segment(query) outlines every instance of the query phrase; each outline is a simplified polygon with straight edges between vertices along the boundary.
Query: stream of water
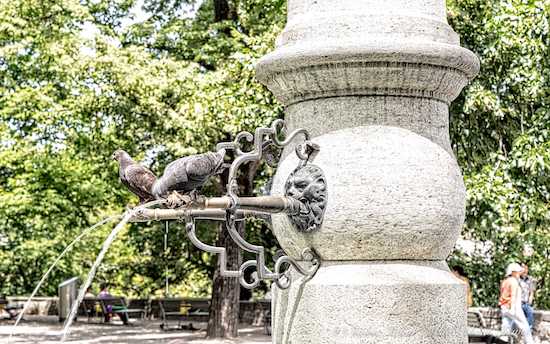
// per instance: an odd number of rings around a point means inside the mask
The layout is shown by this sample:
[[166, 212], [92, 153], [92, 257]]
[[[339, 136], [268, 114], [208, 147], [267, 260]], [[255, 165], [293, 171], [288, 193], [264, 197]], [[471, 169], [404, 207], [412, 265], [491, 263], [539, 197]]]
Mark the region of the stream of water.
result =
[[71, 311], [66, 320], [63, 328], [61, 342], [64, 342], [69, 333], [69, 329], [75, 319], [80, 304], [84, 298], [87, 290], [95, 276], [97, 270], [110, 246], [118, 234], [124, 227], [133, 215], [133, 211], [127, 211], [122, 219], [115, 227], [104, 242], [103, 246], [94, 263], [85, 282], [80, 288], [77, 298], [71, 307]]
[[79, 309], [80, 304], [84, 298], [87, 290], [96, 274], [97, 270], [109, 248], [119, 233], [138, 210], [154, 206], [165, 202], [164, 201], [157, 201], [153, 201], [130, 210], [129, 210], [124, 214], [122, 219], [115, 227], [104, 242], [102, 248], [97, 257], [84, 283], [80, 288], [77, 298], [72, 306], [71, 311], [65, 322], [61, 335], [62, 335], [61, 342], [62, 344], [64, 342], [69, 334], [69, 330]]
[[76, 243], [95, 229], [113, 220], [121, 217], [121, 215], [115, 215], [104, 219], [90, 227], [87, 228], [78, 235], [61, 253], [55, 260], [51, 265], [46, 272], [42, 277], [29, 297], [26, 301], [22, 310], [19, 314], [10, 332], [7, 342], [9, 344], [12, 338], [16, 328], [27, 311], [30, 306], [32, 300], [47, 278], [52, 271], [57, 265], [60, 260], [64, 257], [66, 253], [70, 251]]

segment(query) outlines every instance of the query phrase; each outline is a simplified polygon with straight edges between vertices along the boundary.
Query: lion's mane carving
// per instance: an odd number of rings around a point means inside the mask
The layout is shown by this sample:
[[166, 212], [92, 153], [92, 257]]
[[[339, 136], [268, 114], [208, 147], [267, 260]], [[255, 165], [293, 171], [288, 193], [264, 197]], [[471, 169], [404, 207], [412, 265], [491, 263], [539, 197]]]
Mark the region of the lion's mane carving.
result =
[[285, 195], [300, 200], [301, 204], [299, 213], [288, 215], [296, 227], [298, 231], [308, 233], [319, 229], [322, 223], [327, 201], [327, 186], [326, 179], [322, 171], [318, 166], [311, 164], [306, 164], [295, 169], [290, 175], [285, 185]]

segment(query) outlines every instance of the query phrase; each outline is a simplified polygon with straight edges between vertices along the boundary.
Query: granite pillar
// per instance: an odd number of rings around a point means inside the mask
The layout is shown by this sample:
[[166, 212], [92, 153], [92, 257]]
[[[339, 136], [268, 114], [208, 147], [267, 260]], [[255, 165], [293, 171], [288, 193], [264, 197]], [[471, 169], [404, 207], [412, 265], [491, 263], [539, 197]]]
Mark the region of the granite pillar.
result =
[[[384, 344], [466, 344], [465, 286], [450, 273], [445, 261], [459, 235], [464, 220], [465, 190], [461, 173], [451, 149], [449, 138], [448, 106], [479, 70], [479, 62], [474, 54], [459, 46], [459, 37], [446, 22], [445, 0], [288, 0], [288, 23], [278, 39], [275, 51], [262, 58], [257, 66], [257, 76], [287, 108], [285, 118], [291, 129], [303, 127], [308, 129], [322, 150], [313, 162], [324, 170], [327, 180], [328, 202], [323, 225], [318, 231], [307, 233], [298, 232], [284, 215], [273, 215], [274, 232], [284, 250], [297, 259], [304, 248], [311, 247], [321, 256], [323, 266], [311, 280], [305, 281], [298, 274], [290, 290], [274, 290], [274, 344]], [[284, 183], [298, 162], [294, 154], [287, 154], [279, 166], [272, 190], [275, 195], [284, 195]]]

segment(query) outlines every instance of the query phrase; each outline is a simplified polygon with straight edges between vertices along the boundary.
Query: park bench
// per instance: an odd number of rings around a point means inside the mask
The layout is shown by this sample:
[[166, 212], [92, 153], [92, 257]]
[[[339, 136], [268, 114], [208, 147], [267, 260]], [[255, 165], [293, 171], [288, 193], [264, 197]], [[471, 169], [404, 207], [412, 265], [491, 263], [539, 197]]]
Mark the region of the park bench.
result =
[[126, 304], [125, 299], [121, 297], [113, 297], [109, 298], [99, 298], [99, 300], [103, 314], [117, 314], [119, 315], [125, 313], [129, 319], [131, 315], [138, 314], [140, 319], [144, 319], [146, 312], [146, 308], [129, 308]]
[[488, 328], [482, 313], [476, 310], [469, 310], [467, 319], [468, 323], [468, 343], [479, 343], [512, 344], [516, 342], [517, 334], [515, 333], [506, 333], [497, 329]]
[[[142, 317], [148, 318], [150, 314], [151, 302], [149, 299], [130, 299], [128, 302], [128, 308], [131, 309], [140, 309], [144, 310]], [[131, 312], [130, 317], [133, 317], [131, 316], [138, 313], [132, 313]]]
[[103, 318], [102, 308], [100, 303], [100, 299], [95, 297], [87, 297], [82, 300], [80, 306], [83, 312], [87, 317], [87, 322], [91, 322], [92, 319], [97, 318]]
[[[210, 304], [209, 300], [205, 299], [160, 299], [158, 302], [162, 322], [160, 326], [162, 330], [186, 328], [181, 323], [188, 322], [187, 327], [192, 329], [192, 322], [208, 322]], [[177, 320], [177, 327], [171, 328], [169, 325], [169, 320]]]
[[19, 311], [23, 308], [23, 306], [18, 304], [10, 304], [8, 300], [4, 298], [0, 298], [0, 314], [2, 310], [6, 312], [9, 316], [10, 321], [11, 320], [15, 319], [19, 315]]
[[208, 322], [209, 318], [210, 308], [210, 299], [185, 299], [185, 301], [190, 307], [187, 313], [184, 317], [185, 320], [189, 321], [204, 322]]

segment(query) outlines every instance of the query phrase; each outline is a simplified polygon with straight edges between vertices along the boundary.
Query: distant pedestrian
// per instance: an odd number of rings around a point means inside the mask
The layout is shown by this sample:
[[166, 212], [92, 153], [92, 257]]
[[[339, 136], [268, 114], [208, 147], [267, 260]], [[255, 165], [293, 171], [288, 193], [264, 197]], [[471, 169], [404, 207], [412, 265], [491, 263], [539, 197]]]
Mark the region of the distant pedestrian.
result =
[[533, 305], [536, 283], [534, 279], [527, 274], [529, 270], [527, 264], [523, 263], [522, 266], [523, 270], [520, 276], [519, 282], [522, 290], [522, 308], [531, 330], [533, 329], [534, 321], [534, 313], [532, 305]]
[[507, 333], [511, 333], [514, 327], [518, 328], [521, 332], [524, 339], [525, 344], [534, 344], [534, 342], [529, 325], [523, 312], [521, 299], [522, 291], [519, 283], [520, 275], [523, 269], [518, 263], [510, 263], [506, 270], [506, 277], [502, 282], [500, 288], [499, 306], [501, 310], [502, 318], [502, 330]]
[[99, 298], [112, 298], [113, 296], [109, 293], [108, 289], [108, 285], [106, 284], [102, 284], [100, 287], [100, 291], [98, 295]]
[[88, 287], [85, 294], [85, 298], [94, 298], [95, 296], [92, 291], [91, 288], [92, 287]]
[[466, 300], [468, 308], [469, 307], [471, 307], [473, 303], [473, 298], [472, 291], [471, 289], [469, 280], [466, 275], [464, 269], [460, 266], [456, 266], [452, 268], [452, 271], [455, 276], [456, 277], [465, 283], [467, 288]]

